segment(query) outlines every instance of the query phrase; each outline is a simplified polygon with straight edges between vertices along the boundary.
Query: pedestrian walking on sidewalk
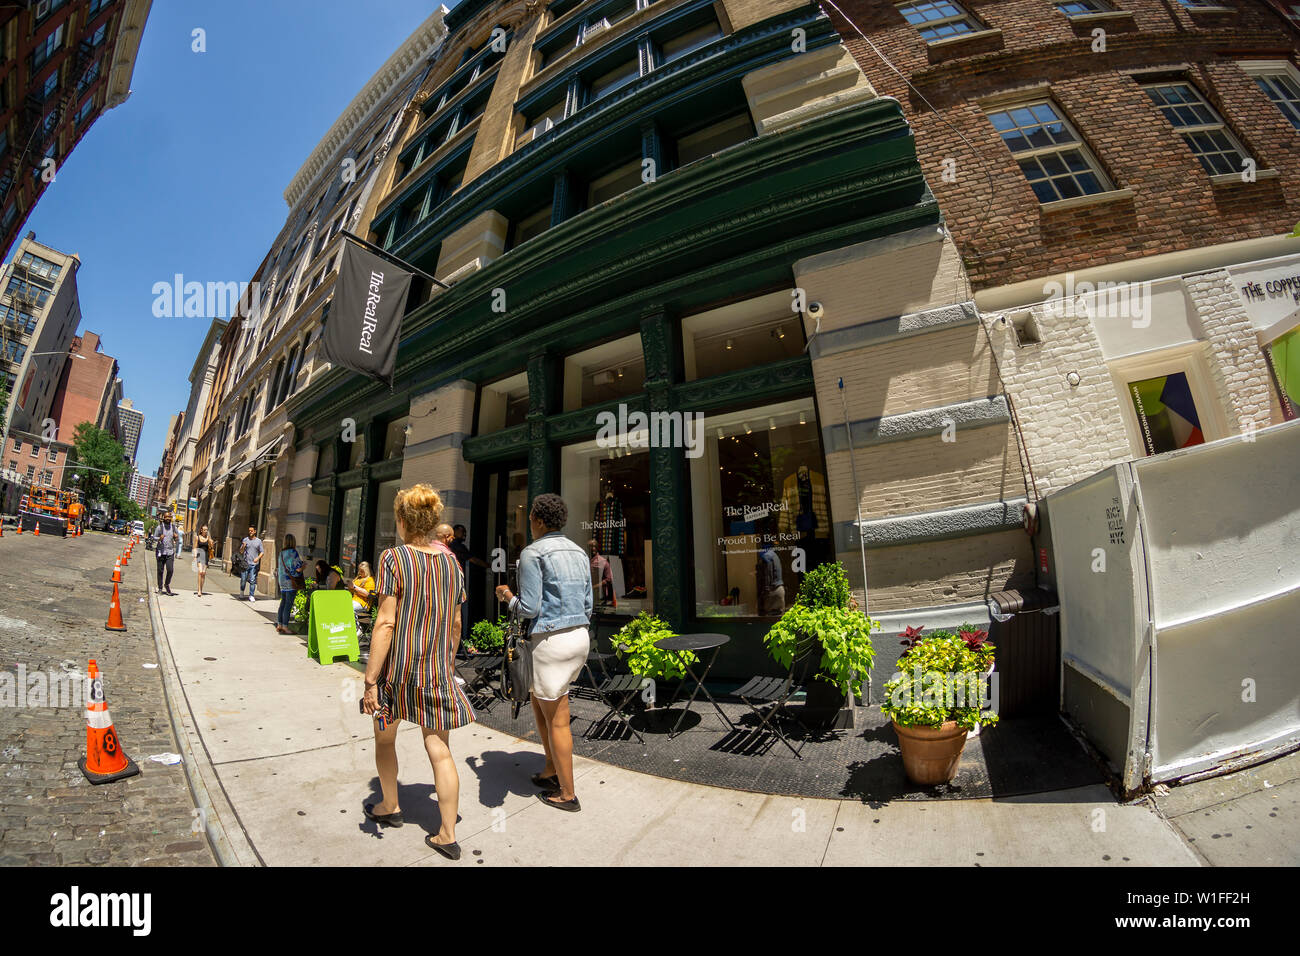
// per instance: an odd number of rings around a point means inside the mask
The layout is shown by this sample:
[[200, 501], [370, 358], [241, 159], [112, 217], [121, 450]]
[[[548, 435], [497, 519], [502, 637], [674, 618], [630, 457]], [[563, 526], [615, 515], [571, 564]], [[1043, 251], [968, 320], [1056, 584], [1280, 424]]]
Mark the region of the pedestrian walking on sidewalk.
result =
[[296, 540], [294, 534], [285, 534], [282, 547], [277, 558], [277, 581], [281, 595], [281, 600], [277, 615], [277, 633], [291, 634], [290, 625], [292, 619], [293, 609], [298, 591], [303, 583], [302, 573], [303, 562], [296, 548]]
[[518, 569], [519, 596], [514, 595], [506, 584], [496, 587], [497, 598], [509, 605], [510, 612], [534, 621], [529, 640], [532, 664], [531, 701], [539, 735], [547, 756], [542, 773], [533, 776], [533, 782], [544, 791], [537, 796], [545, 804], [574, 813], [581, 809], [574, 788], [569, 700], [569, 687], [581, 671], [590, 651], [589, 621], [593, 608], [592, 577], [587, 553], [561, 533], [568, 520], [567, 506], [557, 494], [543, 494], [534, 499], [528, 516], [534, 541], [520, 553]]
[[241, 577], [241, 598], [244, 593], [245, 585], [247, 585], [249, 602], [255, 601], [255, 593], [263, 548], [262, 542], [256, 535], [255, 527], [249, 526], [248, 535], [241, 541], [241, 551], [245, 564], [245, 569]]
[[207, 525], [203, 525], [196, 537], [194, 545], [195, 551], [195, 566], [198, 584], [196, 594], [204, 597], [203, 590], [212, 544], [212, 540], [209, 534]]
[[465, 598], [464, 578], [452, 553], [436, 545], [433, 535], [444, 508], [439, 494], [425, 483], [398, 492], [393, 506], [398, 535], [403, 544], [383, 552], [378, 563], [379, 604], [365, 677], [364, 711], [386, 718], [375, 721], [376, 765], [383, 796], [381, 803], [365, 805], [365, 816], [383, 826], [402, 824], [397, 782], [398, 764], [395, 746], [399, 722], [406, 719], [422, 727], [426, 751], [434, 773], [441, 823], [437, 833], [426, 836], [426, 844], [447, 858], [460, 859], [461, 851], [455, 836], [459, 784], [458, 773], [449, 745], [449, 732], [476, 719], [467, 696], [453, 677], [460, 632], [460, 607]]
[[155, 552], [157, 563], [158, 591], [174, 597], [169, 585], [173, 577], [175, 553], [180, 549], [181, 533], [173, 523], [170, 514], [165, 514], [154, 532]]

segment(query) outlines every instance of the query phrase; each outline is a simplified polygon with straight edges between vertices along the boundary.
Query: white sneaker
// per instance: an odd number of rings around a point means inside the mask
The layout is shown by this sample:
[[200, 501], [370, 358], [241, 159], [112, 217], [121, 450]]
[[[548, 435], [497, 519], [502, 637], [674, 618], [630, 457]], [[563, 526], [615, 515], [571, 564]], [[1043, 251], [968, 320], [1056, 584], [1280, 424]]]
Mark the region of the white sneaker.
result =
[[255, 602], [256, 598], [255, 599], [255, 595], [251, 594], [248, 597], [248, 601], [251, 602]]

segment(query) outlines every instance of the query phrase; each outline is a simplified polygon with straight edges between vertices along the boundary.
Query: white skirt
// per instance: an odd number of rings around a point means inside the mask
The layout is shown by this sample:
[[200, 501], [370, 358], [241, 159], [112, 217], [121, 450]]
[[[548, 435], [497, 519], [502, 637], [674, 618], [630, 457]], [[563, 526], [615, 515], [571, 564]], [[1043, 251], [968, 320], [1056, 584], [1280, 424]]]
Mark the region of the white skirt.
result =
[[533, 696], [541, 700], [554, 701], [568, 694], [570, 686], [580, 673], [590, 652], [590, 638], [587, 626], [577, 626], [569, 628], [541, 633], [534, 633], [530, 639], [532, 671], [532, 683], [530, 689]]

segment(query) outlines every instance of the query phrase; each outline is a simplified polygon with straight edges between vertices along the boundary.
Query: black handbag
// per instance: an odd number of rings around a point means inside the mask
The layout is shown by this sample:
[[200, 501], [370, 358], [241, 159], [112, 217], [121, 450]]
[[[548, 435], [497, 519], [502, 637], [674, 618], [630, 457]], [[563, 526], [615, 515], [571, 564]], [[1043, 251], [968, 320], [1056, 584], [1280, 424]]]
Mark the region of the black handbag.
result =
[[529, 640], [533, 619], [527, 619], [513, 612], [509, 617], [504, 638], [501, 689], [501, 698], [512, 704], [512, 719], [517, 718], [522, 707], [529, 702], [532, 673], [531, 647]]

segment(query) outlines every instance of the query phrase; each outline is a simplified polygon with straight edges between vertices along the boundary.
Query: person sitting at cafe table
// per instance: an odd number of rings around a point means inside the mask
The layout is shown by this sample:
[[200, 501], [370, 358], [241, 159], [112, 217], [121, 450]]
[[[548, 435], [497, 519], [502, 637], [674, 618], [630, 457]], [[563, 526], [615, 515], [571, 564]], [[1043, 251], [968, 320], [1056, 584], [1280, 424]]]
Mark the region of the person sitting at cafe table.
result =
[[358, 565], [357, 575], [349, 589], [353, 595], [353, 601], [354, 611], [361, 612], [368, 608], [370, 599], [375, 589], [375, 581], [368, 562], [363, 561]]

